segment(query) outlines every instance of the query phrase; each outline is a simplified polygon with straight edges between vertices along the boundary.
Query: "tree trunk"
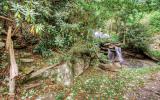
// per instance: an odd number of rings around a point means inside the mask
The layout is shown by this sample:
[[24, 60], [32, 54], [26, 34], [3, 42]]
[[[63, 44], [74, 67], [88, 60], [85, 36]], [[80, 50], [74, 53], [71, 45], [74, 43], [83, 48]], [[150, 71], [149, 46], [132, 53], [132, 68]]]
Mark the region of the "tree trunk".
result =
[[7, 35], [6, 46], [6, 51], [8, 51], [10, 47], [11, 43], [11, 34], [12, 28], [13, 27], [9, 26]]
[[13, 42], [11, 38], [12, 27], [10, 25], [8, 31], [7, 35], [6, 46], [6, 50], [9, 51], [10, 61], [10, 65], [11, 63], [10, 67], [10, 71], [9, 86], [9, 98], [10, 100], [14, 100], [14, 97], [15, 93], [14, 95], [15, 91], [15, 77], [18, 76], [18, 68], [16, 62], [14, 53]]

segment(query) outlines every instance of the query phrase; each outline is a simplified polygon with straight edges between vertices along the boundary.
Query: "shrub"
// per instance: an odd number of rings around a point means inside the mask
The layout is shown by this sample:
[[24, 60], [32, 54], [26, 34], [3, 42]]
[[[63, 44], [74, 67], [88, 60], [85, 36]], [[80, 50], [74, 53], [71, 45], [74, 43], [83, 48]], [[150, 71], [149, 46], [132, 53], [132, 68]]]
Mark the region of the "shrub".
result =
[[44, 43], [47, 41], [40, 41], [40, 43], [35, 47], [33, 51], [34, 53], [38, 53], [42, 55], [43, 57], [47, 57], [52, 55], [52, 51], [49, 49], [48, 49], [46, 44], [48, 43]]
[[160, 12], [157, 11], [152, 14], [154, 15], [151, 15], [149, 27], [149, 31], [148, 29], [149, 33], [153, 34], [154, 32], [154, 34], [160, 32]]
[[160, 59], [160, 51], [156, 50], [155, 51], [151, 50], [148, 50], [149, 55], [155, 57], [156, 59]]
[[136, 49], [138, 51], [143, 51], [147, 50], [148, 45], [149, 41], [149, 36], [150, 36], [146, 31], [145, 27], [143, 25], [139, 24], [135, 24], [130, 26], [129, 25], [127, 33], [125, 34], [126, 36], [127, 46], [130, 48]]

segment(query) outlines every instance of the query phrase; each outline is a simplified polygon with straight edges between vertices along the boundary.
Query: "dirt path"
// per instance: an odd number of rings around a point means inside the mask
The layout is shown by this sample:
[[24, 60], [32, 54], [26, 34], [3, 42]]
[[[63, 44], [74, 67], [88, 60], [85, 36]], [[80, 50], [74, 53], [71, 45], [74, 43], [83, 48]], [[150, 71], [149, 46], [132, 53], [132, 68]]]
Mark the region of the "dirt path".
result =
[[148, 81], [148, 82], [144, 84], [144, 86], [137, 89], [137, 90], [130, 94], [129, 95], [127, 100], [160, 100], [160, 72], [152, 75], [151, 76]]

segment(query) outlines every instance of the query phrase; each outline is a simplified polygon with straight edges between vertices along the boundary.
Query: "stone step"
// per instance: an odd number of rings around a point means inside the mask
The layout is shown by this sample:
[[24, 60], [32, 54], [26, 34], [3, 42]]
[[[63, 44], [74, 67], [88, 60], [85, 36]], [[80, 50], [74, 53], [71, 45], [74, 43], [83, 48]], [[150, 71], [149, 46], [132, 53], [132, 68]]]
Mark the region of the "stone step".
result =
[[21, 58], [20, 61], [24, 63], [30, 63], [34, 62], [34, 59], [28, 58]]

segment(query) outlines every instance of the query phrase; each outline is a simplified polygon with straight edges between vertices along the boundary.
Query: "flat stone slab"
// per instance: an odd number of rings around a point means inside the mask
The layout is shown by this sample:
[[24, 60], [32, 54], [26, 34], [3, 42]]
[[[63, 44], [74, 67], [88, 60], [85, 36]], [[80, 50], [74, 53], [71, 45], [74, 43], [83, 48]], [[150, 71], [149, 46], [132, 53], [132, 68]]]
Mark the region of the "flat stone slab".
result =
[[34, 62], [34, 59], [31, 59], [24, 58], [20, 59], [21, 62], [26, 63], [30, 63]]
[[19, 55], [21, 55], [21, 57], [28, 57], [32, 56], [32, 54], [27, 52], [23, 52]]

